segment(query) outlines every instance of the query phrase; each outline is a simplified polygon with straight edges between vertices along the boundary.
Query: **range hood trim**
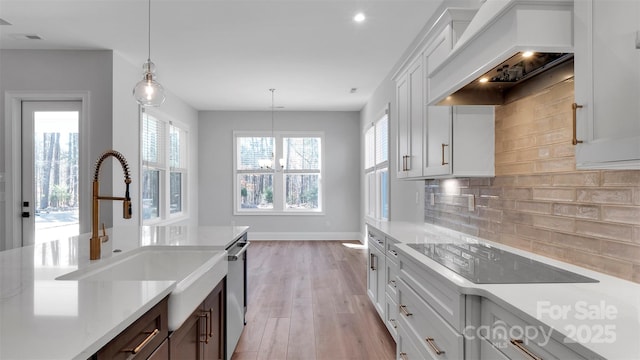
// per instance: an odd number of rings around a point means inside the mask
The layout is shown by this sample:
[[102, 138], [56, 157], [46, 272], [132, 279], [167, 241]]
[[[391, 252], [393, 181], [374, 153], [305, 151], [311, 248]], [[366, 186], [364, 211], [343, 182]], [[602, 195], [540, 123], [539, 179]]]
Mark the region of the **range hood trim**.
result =
[[[556, 53], [573, 53], [573, 2], [562, 0], [553, 1], [545, 0], [494, 0], [484, 3], [445, 61], [428, 75], [428, 94], [427, 105], [437, 105], [448, 96], [454, 93], [519, 52], [530, 51]], [[546, 25], [543, 31], [539, 31], [540, 16], [545, 17], [551, 25]]]

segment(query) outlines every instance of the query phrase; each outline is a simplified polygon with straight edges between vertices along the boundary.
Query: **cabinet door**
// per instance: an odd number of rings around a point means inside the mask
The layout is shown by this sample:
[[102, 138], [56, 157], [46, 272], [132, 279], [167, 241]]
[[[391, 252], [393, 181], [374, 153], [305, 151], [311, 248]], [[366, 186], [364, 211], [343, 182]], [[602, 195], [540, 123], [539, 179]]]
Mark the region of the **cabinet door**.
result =
[[438, 176], [451, 174], [452, 165], [451, 156], [452, 147], [451, 134], [452, 129], [451, 106], [427, 106], [426, 132], [426, 158], [425, 165], [423, 172], [425, 176]]
[[576, 146], [576, 162], [578, 168], [617, 168], [640, 169], [640, 2], [625, 0], [598, 1], [590, 0], [581, 0], [574, 3], [575, 49], [575, 102], [582, 107], [576, 110], [578, 140], [583, 140]]
[[409, 150], [409, 156], [407, 164], [407, 169], [408, 177], [418, 177], [422, 176], [423, 152], [423, 140], [424, 104], [425, 100], [424, 95], [424, 70], [422, 56], [419, 56], [412, 65], [409, 70], [408, 75], [410, 97], [409, 112], [409, 129], [410, 133]]
[[169, 343], [170, 359], [191, 359], [195, 360], [200, 359], [201, 355], [201, 337], [200, 339], [202, 324], [200, 320], [202, 313], [201, 307], [200, 307], [194, 311], [179, 329], [175, 330], [169, 337]]
[[368, 259], [367, 282], [367, 293], [372, 303], [376, 303], [377, 290], [378, 282], [378, 274], [379, 272], [377, 267], [378, 259], [375, 249], [370, 242], [368, 250]]
[[397, 122], [397, 141], [398, 145], [397, 156], [397, 178], [405, 178], [409, 175], [406, 170], [409, 153], [409, 87], [407, 74], [405, 74], [397, 80], [396, 85]]
[[225, 296], [225, 282], [221, 281], [204, 301], [203, 306], [205, 325], [201, 328], [204, 332], [203, 336], [204, 342], [202, 342], [202, 360], [221, 360], [225, 357], [224, 341], [225, 337], [224, 332]]
[[495, 173], [495, 167], [494, 163], [495, 155], [495, 119], [493, 106], [453, 106], [452, 127], [452, 148], [450, 149], [452, 158], [452, 173], [456, 176], [481, 177], [492, 177]]

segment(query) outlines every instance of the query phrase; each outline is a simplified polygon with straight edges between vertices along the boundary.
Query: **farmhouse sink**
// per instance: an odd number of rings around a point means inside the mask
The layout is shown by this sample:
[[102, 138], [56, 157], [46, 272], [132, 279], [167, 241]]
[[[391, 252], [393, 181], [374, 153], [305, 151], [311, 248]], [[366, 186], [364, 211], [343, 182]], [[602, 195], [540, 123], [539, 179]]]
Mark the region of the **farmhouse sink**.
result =
[[201, 249], [197, 248], [163, 247], [148, 246], [136, 249], [126, 253], [105, 259], [73, 272], [60, 276], [55, 280], [96, 281], [164, 281], [171, 280], [176, 281], [176, 286], [169, 297], [168, 306], [168, 323], [170, 331], [176, 330], [224, 277], [227, 272], [226, 252], [222, 250]]

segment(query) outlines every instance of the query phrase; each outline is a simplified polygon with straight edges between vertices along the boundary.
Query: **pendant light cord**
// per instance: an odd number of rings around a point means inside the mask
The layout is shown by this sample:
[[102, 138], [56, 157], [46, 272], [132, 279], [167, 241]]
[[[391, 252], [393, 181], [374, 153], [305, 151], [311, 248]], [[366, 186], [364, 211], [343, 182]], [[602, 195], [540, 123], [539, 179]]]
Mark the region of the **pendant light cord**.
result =
[[148, 3], [148, 61], [150, 61], [151, 45], [151, 0], [149, 0]]

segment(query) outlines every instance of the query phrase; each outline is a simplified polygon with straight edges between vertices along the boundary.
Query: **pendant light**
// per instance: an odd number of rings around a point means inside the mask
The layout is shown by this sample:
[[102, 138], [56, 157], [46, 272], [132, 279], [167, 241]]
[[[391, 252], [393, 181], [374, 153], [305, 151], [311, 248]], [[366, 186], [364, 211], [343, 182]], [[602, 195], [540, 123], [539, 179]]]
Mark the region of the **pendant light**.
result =
[[163, 86], [155, 80], [155, 70], [156, 72], [155, 64], [150, 60], [151, 46], [151, 0], [148, 0], [148, 59], [143, 65], [143, 79], [137, 83], [133, 90], [133, 94], [137, 102], [144, 107], [156, 107], [161, 105], [165, 100], [165, 95]]

